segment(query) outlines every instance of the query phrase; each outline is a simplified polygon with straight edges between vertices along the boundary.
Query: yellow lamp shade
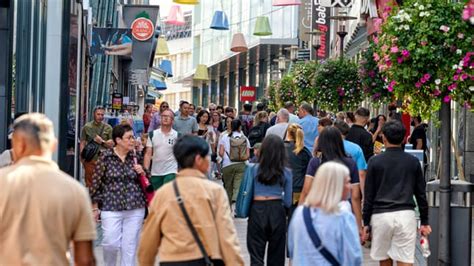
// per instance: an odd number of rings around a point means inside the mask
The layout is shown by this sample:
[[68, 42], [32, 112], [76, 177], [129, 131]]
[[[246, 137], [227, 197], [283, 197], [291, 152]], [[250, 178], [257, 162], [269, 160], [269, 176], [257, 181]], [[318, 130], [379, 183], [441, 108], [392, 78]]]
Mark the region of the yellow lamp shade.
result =
[[157, 41], [157, 46], [155, 54], [157, 56], [165, 56], [170, 54], [169, 51], [166, 39], [162, 36], [160, 36]]
[[199, 4], [199, 0], [173, 0], [173, 2], [180, 4], [195, 5]]
[[254, 33], [252, 33], [256, 36], [267, 36], [272, 35], [272, 32], [269, 20], [269, 18], [265, 16], [258, 16], [255, 24]]
[[244, 52], [248, 51], [248, 47], [245, 40], [244, 35], [241, 33], [237, 33], [233, 35], [233, 36], [231, 44], [231, 48], [230, 50], [234, 52]]
[[194, 75], [194, 80], [209, 80], [208, 70], [206, 65], [202, 64], [198, 64]]

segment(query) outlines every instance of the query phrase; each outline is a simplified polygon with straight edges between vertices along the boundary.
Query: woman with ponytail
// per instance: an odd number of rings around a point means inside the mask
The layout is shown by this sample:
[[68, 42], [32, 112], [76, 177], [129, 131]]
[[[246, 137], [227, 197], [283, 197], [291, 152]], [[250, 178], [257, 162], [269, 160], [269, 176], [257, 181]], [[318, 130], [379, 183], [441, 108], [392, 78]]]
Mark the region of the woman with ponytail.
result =
[[304, 132], [299, 124], [290, 124], [287, 129], [286, 139], [285, 142], [285, 146], [288, 158], [288, 167], [292, 170], [293, 178], [293, 186], [292, 205], [290, 209], [290, 218], [293, 211], [298, 205], [298, 201], [303, 187], [308, 164], [312, 157], [311, 153], [304, 145]]

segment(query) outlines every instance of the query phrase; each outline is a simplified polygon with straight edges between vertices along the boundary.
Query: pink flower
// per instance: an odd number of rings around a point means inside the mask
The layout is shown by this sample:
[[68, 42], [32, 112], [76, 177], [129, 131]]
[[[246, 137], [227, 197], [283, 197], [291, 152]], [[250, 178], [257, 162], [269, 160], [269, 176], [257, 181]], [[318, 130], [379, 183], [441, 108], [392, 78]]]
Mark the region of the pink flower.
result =
[[391, 52], [394, 53], [398, 53], [399, 49], [397, 46], [393, 46], [392, 48], [391, 46]]
[[452, 91], [457, 88], [457, 84], [455, 83], [451, 84], [449, 87], [448, 85], [448, 90], [451, 91]]
[[387, 67], [391, 67], [392, 65], [392, 64], [391, 60], [387, 60], [386, 63], [386, 64]]
[[445, 103], [449, 103], [451, 100], [451, 96], [447, 95], [448, 96], [445, 96], [443, 100]]
[[402, 52], [402, 56], [406, 58], [410, 56], [410, 52], [407, 50], [403, 50]]
[[441, 93], [442, 92], [438, 89], [434, 89], [436, 90], [432, 93], [436, 96], [439, 96]]
[[461, 77], [462, 82], [463, 81], [467, 79], [468, 77], [468, 75], [466, 74], [462, 74]]
[[432, 76], [428, 73], [423, 76], [427, 82], [431, 77]]
[[391, 86], [395, 86], [396, 85], [396, 81], [391, 81], [390, 84]]
[[425, 46], [429, 43], [426, 41], [422, 41], [419, 43], [423, 46]]
[[464, 38], [464, 34], [462, 33], [458, 33], [457, 37], [460, 39], [463, 39]]
[[444, 32], [447, 33], [450, 29], [451, 28], [445, 25], [442, 25], [439, 29]]
[[423, 76], [420, 80], [422, 84], [426, 83], [427, 81]]
[[404, 63], [403, 62], [403, 58], [402, 57], [398, 57], [397, 60], [398, 64]]
[[380, 56], [376, 53], [375, 54], [374, 52], [373, 57], [375, 61], [379, 61], [380, 60]]
[[459, 81], [459, 75], [454, 75], [453, 78], [453, 80], [457, 81], [458, 79]]
[[377, 36], [376, 35], [373, 39], [374, 43], [377, 44], [379, 43], [379, 40]]
[[418, 81], [415, 85], [416, 88], [421, 88], [422, 84], [419, 82]]
[[393, 86], [388, 86], [387, 89], [389, 92], [393, 92]]

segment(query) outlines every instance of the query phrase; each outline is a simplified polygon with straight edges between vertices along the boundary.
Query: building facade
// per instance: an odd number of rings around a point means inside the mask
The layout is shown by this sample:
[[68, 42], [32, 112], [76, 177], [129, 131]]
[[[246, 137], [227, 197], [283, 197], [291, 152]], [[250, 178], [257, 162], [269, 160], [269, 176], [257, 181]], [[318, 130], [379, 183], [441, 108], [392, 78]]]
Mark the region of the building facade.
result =
[[[192, 60], [193, 70], [199, 64], [204, 64], [208, 67], [209, 81], [193, 81], [193, 75], [186, 76], [181, 81], [192, 83], [192, 103], [206, 107], [213, 103], [241, 108], [239, 87], [244, 86], [251, 86], [256, 87], [257, 101], [265, 96], [265, 91], [272, 77], [271, 71], [276, 69], [278, 63], [273, 61], [279, 57], [288, 53], [284, 48], [288, 46], [298, 44], [298, 7], [273, 7], [270, 0], [256, 1], [231, 1], [203, 0], [200, 4], [195, 6], [193, 15]], [[272, 34], [264, 37], [254, 36], [256, 19], [261, 16], [269, 17]], [[229, 24], [229, 30], [214, 30], [210, 28], [215, 11], [224, 11], [228, 18]], [[232, 37], [236, 33], [243, 33], [249, 49], [247, 52], [235, 53], [230, 50]]]

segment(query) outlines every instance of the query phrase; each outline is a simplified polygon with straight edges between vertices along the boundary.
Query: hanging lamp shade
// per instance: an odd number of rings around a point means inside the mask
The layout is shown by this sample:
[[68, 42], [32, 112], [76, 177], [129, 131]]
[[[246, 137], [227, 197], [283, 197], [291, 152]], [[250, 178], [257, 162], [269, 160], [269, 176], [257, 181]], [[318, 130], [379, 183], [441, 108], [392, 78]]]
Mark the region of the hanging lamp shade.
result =
[[234, 52], [244, 52], [248, 51], [248, 47], [246, 43], [244, 35], [241, 33], [237, 33], [233, 35], [233, 36], [231, 44], [231, 48], [230, 50]]
[[199, 4], [199, 0], [173, 0], [174, 3], [183, 4], [191, 5], [195, 5]]
[[269, 18], [265, 16], [261, 16], [257, 17], [253, 34], [256, 36], [267, 36], [272, 35], [272, 32], [269, 20]]
[[302, 4], [300, 0], [273, 0], [272, 5], [275, 6], [285, 6], [300, 5]]
[[173, 77], [172, 68], [172, 64], [170, 60], [163, 59], [160, 63], [159, 68], [165, 73], [166, 77]]
[[224, 11], [215, 11], [210, 28], [216, 30], [229, 30], [229, 24], [227, 16]]
[[149, 83], [150, 83], [151, 86], [155, 87], [156, 90], [166, 90], [167, 88], [166, 82], [155, 79], [150, 79]]
[[194, 75], [194, 80], [209, 80], [208, 69], [207, 71], [207, 66], [203, 64], [198, 64]]
[[185, 22], [183, 14], [180, 6], [178, 5], [173, 5], [170, 9], [170, 11], [167, 18], [164, 22], [167, 24], [181, 26], [185, 24]]
[[166, 39], [162, 36], [160, 36], [157, 41], [157, 46], [155, 54], [157, 56], [164, 56], [169, 55], [169, 51]]

